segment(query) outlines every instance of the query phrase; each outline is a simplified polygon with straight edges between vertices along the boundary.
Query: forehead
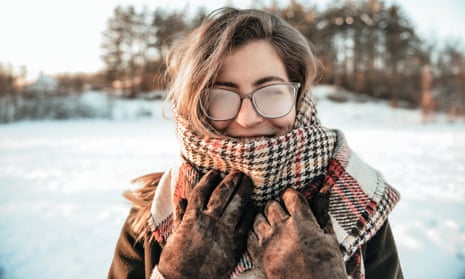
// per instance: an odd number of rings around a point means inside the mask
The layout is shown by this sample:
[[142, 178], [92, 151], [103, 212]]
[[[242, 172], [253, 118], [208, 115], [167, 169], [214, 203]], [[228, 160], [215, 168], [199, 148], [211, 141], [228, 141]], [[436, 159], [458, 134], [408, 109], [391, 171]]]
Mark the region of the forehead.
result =
[[247, 83], [251, 84], [258, 80], [268, 76], [275, 76], [287, 81], [288, 79], [286, 68], [284, 63], [270, 42], [263, 40], [253, 41], [247, 43], [232, 50], [230, 54], [225, 57], [221, 68], [217, 77], [217, 81], [224, 82], [241, 83]]

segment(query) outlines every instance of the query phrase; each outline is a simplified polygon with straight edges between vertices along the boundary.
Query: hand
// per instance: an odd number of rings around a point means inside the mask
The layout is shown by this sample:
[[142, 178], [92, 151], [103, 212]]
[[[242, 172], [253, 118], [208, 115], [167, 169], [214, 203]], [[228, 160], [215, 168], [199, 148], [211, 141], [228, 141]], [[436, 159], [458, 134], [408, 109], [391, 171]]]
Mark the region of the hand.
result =
[[158, 269], [163, 276], [170, 279], [179, 278], [226, 278], [234, 268], [239, 258], [246, 249], [247, 235], [252, 226], [256, 211], [250, 199], [253, 189], [253, 184], [248, 177], [238, 172], [232, 172], [222, 180], [220, 174], [215, 171], [209, 171], [192, 190], [182, 220], [168, 240], [161, 254]]
[[255, 265], [265, 274], [268, 279], [283, 278], [291, 279], [296, 278], [347, 278], [344, 261], [334, 234], [324, 232], [317, 222], [304, 196], [295, 190], [287, 189], [282, 196], [284, 208], [276, 201], [269, 201], [265, 207], [264, 214], [257, 214], [252, 231], [249, 235], [248, 244], [248, 251]]

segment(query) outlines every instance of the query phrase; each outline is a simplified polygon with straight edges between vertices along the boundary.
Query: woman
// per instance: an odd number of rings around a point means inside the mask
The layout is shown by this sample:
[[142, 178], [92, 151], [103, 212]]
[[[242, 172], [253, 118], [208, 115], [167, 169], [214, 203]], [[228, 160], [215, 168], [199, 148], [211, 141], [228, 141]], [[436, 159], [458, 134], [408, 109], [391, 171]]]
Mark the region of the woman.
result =
[[177, 134], [181, 147], [181, 157], [178, 164], [166, 172], [147, 175], [136, 180], [144, 185], [139, 190], [126, 194], [133, 206], [119, 238], [108, 278], [402, 278], [399, 260], [387, 217], [400, 196], [387, 184], [379, 173], [360, 160], [347, 145], [342, 132], [328, 129], [320, 125], [310, 91], [316, 76], [318, 63], [306, 39], [295, 29], [278, 17], [262, 11], [225, 8], [214, 12], [197, 28], [172, 49], [167, 61], [167, 72], [170, 78], [169, 97], [173, 104]]

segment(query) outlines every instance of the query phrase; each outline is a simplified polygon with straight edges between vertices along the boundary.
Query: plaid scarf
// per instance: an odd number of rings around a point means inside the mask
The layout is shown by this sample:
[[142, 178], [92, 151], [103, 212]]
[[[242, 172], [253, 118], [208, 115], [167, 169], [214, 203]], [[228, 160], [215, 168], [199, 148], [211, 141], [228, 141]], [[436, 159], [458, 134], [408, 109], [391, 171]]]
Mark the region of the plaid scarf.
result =
[[[181, 200], [186, 199], [190, 190], [208, 170], [215, 169], [225, 172], [232, 169], [237, 169], [248, 175], [254, 183], [255, 189], [252, 198], [259, 207], [272, 199], [277, 199], [283, 190], [290, 187], [300, 190], [309, 200], [322, 184], [331, 186], [331, 194], [329, 200], [329, 214], [348, 268], [348, 273], [354, 278], [363, 278], [363, 266], [361, 254], [358, 250], [381, 227], [398, 198], [397, 192], [389, 186], [378, 172], [361, 161], [349, 148], [341, 132], [330, 130], [320, 126], [314, 105], [310, 97], [306, 96], [299, 107], [293, 129], [283, 136], [245, 140], [239, 140], [227, 138], [211, 138], [200, 136], [188, 126], [188, 122], [176, 115], [177, 136], [181, 144], [182, 161], [163, 175], [154, 195], [149, 222], [155, 239], [163, 246], [173, 229], [173, 224], [179, 220], [177, 206]], [[231, 275], [233, 279], [254, 266], [246, 252]], [[316, 187], [315, 180], [320, 181]]]

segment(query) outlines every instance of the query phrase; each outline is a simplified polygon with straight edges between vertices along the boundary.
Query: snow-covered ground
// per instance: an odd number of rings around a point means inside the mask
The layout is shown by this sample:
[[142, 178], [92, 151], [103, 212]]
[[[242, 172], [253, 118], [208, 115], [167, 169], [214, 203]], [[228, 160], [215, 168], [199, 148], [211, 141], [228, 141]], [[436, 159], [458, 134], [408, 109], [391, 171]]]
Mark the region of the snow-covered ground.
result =
[[[87, 120], [22, 122], [0, 126], [0, 279], [51, 278], [105, 278], [111, 260], [115, 243], [129, 206], [122, 196], [123, 191], [132, 187], [128, 182], [133, 178], [149, 172], [163, 170], [169, 166], [178, 152], [171, 121], [161, 117], [161, 102], [145, 103], [143, 111], [132, 103], [119, 102], [116, 106], [118, 120]], [[363, 159], [382, 171], [388, 181], [401, 192], [402, 199], [390, 217], [406, 278], [465, 278], [465, 146], [465, 126], [463, 122], [447, 123], [440, 117], [438, 122], [424, 125], [417, 110], [390, 109], [385, 103], [330, 103], [322, 97], [333, 89], [319, 86], [314, 92], [319, 98], [320, 118], [327, 127], [343, 129], [351, 146]], [[131, 116], [147, 110], [156, 111], [150, 118], [137, 119]]]

